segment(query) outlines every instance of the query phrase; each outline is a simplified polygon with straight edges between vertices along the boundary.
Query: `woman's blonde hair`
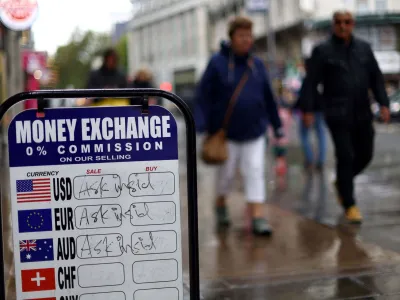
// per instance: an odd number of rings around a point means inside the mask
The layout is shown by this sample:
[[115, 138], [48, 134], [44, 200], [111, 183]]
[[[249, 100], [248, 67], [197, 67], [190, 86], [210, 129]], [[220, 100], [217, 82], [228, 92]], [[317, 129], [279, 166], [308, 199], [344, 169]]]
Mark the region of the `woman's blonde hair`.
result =
[[134, 79], [140, 81], [151, 81], [152, 79], [152, 73], [146, 68], [140, 68], [136, 73]]

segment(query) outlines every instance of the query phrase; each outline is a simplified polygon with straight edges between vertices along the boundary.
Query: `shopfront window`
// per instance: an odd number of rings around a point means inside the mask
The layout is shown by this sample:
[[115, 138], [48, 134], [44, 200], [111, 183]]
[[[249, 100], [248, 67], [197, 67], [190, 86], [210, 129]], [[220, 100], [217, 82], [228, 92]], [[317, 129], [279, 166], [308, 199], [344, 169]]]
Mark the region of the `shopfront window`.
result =
[[385, 12], [387, 9], [387, 0], [376, 0], [376, 11], [379, 12]]
[[369, 28], [367, 27], [356, 27], [354, 31], [355, 36], [356, 36], [361, 39], [370, 43], [372, 47], [376, 46], [373, 44], [374, 42], [372, 39]]
[[396, 38], [396, 32], [394, 28], [395, 27], [387, 26], [383, 26], [381, 27], [375, 27], [373, 31], [372, 30], [374, 37], [375, 44], [373, 48], [376, 50], [383, 51], [392, 51], [396, 50], [397, 39]]
[[369, 1], [367, 0], [356, 0], [356, 6], [357, 12], [361, 14], [363, 13], [367, 13], [369, 10]]
[[359, 27], [355, 29], [355, 35], [371, 44], [372, 49], [375, 51], [392, 51], [396, 50], [397, 40], [396, 29], [392, 26], [370, 26], [366, 27]]

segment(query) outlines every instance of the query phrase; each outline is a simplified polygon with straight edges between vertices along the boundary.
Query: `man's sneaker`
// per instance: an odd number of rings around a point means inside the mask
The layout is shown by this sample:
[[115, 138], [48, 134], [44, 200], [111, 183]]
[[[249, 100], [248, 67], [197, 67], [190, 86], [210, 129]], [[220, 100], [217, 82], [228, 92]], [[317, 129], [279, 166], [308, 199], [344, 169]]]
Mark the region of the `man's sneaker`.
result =
[[345, 215], [347, 220], [348, 221], [353, 224], [358, 224], [362, 223], [362, 216], [357, 206], [351, 206], [350, 208], [346, 209]]
[[260, 218], [256, 218], [252, 220], [252, 226], [253, 234], [261, 236], [270, 236], [272, 233], [272, 229], [268, 223], [266, 219]]
[[216, 207], [215, 212], [216, 212], [216, 216], [217, 226], [229, 226], [230, 224], [230, 220], [227, 208], [226, 206], [218, 206], [220, 207]]

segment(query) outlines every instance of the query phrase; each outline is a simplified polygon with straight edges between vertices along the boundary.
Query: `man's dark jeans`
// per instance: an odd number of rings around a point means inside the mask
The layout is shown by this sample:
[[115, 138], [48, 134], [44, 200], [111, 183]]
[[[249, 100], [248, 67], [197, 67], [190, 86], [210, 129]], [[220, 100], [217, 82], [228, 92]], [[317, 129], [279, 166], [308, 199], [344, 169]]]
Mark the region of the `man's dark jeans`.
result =
[[354, 192], [354, 178], [364, 170], [373, 158], [374, 138], [375, 133], [372, 122], [368, 121], [349, 126], [327, 122], [328, 127], [330, 131], [335, 148], [337, 185], [339, 193], [343, 201], [343, 205], [345, 209], [355, 205]]

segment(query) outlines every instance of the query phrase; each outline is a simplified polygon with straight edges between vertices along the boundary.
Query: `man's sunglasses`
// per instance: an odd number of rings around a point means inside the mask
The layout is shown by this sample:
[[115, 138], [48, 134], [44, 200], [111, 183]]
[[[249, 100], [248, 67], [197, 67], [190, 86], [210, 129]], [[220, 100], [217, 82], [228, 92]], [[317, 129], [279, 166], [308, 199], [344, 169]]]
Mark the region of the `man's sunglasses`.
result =
[[351, 19], [347, 19], [343, 20], [336, 20], [334, 21], [335, 25], [340, 25], [342, 24], [349, 25], [353, 24], [354, 21]]

